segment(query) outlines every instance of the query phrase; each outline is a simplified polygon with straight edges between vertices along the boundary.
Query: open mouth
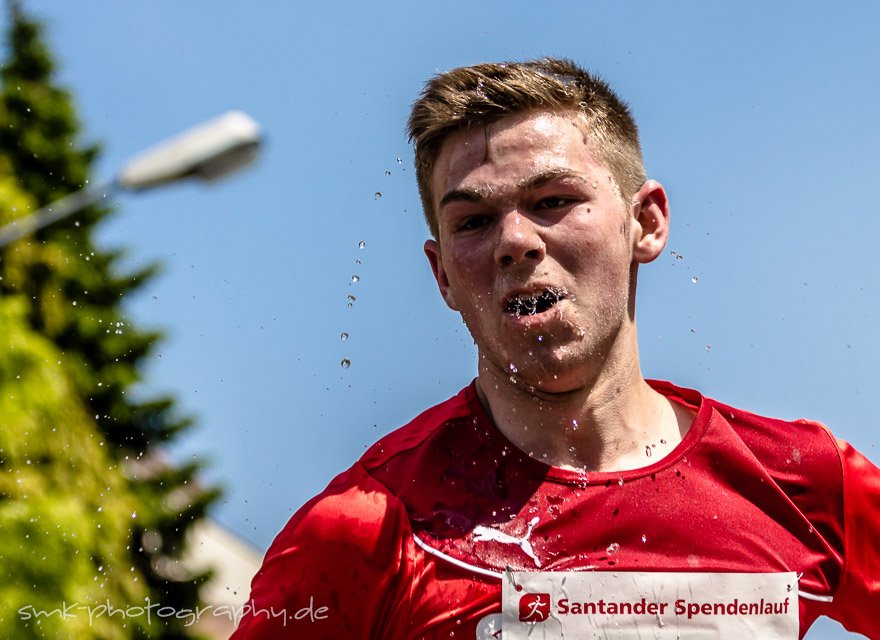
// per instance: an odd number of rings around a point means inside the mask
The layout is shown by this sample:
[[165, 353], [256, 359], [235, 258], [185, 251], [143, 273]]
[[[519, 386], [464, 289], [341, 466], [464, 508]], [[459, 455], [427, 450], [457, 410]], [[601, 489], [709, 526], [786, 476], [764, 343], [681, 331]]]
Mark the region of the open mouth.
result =
[[517, 317], [526, 316], [532, 316], [543, 313], [551, 308], [558, 302], [567, 296], [567, 292], [561, 288], [550, 287], [541, 292], [526, 296], [516, 296], [509, 298], [504, 309]]

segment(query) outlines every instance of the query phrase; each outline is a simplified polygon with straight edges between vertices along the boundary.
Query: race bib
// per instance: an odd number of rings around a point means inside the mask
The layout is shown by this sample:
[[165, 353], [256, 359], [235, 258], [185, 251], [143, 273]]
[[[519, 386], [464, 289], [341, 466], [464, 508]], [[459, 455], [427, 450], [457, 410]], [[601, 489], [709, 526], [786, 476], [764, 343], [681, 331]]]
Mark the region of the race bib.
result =
[[733, 573], [593, 572], [508, 572], [503, 577], [502, 626], [504, 640], [546, 640], [564, 638], [568, 640], [607, 639], [672, 639], [797, 640], [799, 631], [798, 586], [796, 573], [749, 574]]

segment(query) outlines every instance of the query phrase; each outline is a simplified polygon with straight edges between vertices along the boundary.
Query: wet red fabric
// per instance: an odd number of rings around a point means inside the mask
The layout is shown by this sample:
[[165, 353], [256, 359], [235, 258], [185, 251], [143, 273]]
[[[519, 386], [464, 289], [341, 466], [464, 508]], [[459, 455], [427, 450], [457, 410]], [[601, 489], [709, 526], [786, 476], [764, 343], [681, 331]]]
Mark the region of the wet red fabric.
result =
[[628, 472], [584, 474], [547, 466], [518, 450], [499, 433], [480, 406], [473, 385], [377, 442], [362, 458], [295, 514], [269, 549], [234, 640], [265, 638], [342, 639], [491, 638], [501, 609], [501, 573], [507, 567], [522, 571], [797, 572], [800, 578], [801, 637], [819, 615], [830, 615], [851, 630], [880, 639], [880, 471], [849, 445], [835, 440], [824, 426], [811, 421], [783, 421], [750, 414], [665, 382], [650, 382], [657, 391], [697, 412], [689, 433], [670, 455], [647, 467]]

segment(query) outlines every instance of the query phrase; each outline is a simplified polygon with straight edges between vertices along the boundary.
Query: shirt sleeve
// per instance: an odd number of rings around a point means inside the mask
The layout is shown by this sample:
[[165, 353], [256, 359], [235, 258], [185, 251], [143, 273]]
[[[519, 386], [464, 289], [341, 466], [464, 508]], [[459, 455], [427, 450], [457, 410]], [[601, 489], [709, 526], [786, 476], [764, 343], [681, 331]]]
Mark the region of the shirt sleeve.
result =
[[250, 597], [244, 608], [241, 621], [231, 640], [317, 640], [402, 638], [408, 613], [408, 585], [405, 548], [411, 537], [408, 519], [400, 501], [368, 475], [358, 463], [340, 475], [319, 495], [301, 508], [291, 519], [269, 548], [261, 568], [253, 579]]
[[843, 466], [844, 537], [844, 573], [839, 587], [834, 597], [833, 609], [828, 615], [838, 621], [848, 630], [863, 634], [870, 638], [880, 638], [880, 552], [880, 470], [850, 445], [842, 440], [839, 444]]

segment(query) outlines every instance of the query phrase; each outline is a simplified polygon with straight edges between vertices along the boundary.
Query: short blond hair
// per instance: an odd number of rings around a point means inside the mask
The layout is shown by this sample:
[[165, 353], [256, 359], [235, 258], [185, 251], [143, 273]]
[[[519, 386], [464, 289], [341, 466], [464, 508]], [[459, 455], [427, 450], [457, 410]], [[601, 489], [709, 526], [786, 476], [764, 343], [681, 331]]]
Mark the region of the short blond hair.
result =
[[428, 81], [419, 99], [414, 103], [408, 123], [409, 139], [414, 143], [417, 180], [425, 217], [433, 237], [439, 237], [431, 187], [432, 172], [443, 142], [453, 132], [476, 125], [486, 125], [503, 117], [529, 111], [576, 112], [582, 116], [586, 133], [595, 143], [594, 150], [612, 174], [623, 197], [630, 197], [644, 184], [646, 177], [636, 123], [628, 107], [605, 82], [569, 60], [547, 58], [539, 61], [488, 63], [458, 68], [437, 75]]

